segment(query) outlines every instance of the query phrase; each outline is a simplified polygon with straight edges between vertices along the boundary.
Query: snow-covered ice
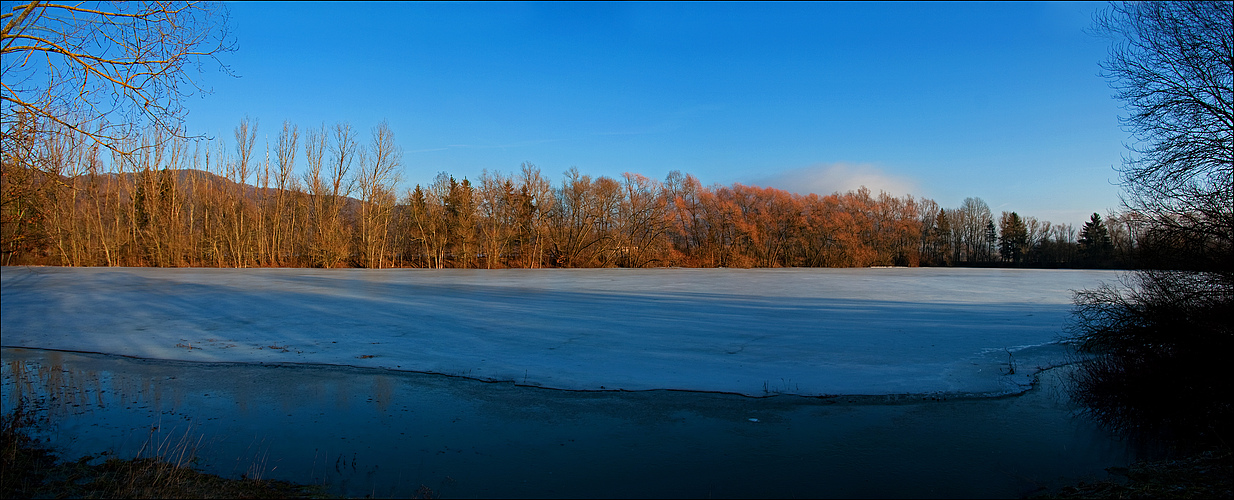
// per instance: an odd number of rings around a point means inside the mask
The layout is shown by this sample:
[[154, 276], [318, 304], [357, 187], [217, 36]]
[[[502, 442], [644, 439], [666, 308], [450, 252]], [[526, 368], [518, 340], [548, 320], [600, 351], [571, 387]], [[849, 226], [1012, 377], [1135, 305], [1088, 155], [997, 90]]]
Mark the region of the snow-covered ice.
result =
[[147, 358], [211, 362], [318, 363], [438, 373], [565, 389], [602, 390], [682, 389], [759, 395], [782, 393], [807, 395], [932, 393], [1001, 394], [1022, 391], [1037, 368], [1066, 360], [1067, 348], [1056, 343], [1071, 309], [1071, 291], [1117, 280], [1117, 271], [952, 269], [797, 269], [379, 270], [83, 268], [4, 267], [0, 284], [0, 323], [4, 346], [97, 352]]

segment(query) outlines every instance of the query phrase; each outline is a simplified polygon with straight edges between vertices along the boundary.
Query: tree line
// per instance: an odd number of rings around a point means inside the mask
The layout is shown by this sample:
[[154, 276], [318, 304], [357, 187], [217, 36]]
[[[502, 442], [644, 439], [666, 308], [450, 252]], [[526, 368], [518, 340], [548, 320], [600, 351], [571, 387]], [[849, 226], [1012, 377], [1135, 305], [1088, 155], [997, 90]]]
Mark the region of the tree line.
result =
[[[118, 149], [102, 149], [85, 135], [24, 114], [3, 136], [3, 263], [26, 263], [73, 266], [361, 267], [496, 268], [681, 266], [686, 267], [826, 267], [982, 265], [1109, 266], [1134, 248], [1134, 223], [1115, 217], [1104, 223], [1097, 214], [1083, 230], [1005, 211], [997, 218], [980, 198], [967, 198], [958, 209], [941, 208], [934, 200], [871, 193], [866, 187], [845, 193], [799, 195], [776, 189], [738, 184], [705, 186], [692, 175], [673, 171], [662, 181], [627, 172], [619, 179], [588, 176], [571, 167], [557, 184], [530, 162], [511, 174], [485, 171], [474, 181], [440, 172], [431, 183], [396, 192], [403, 160], [391, 129], [383, 121], [365, 137], [348, 124], [305, 129], [286, 122], [264, 152], [256, 150], [257, 124], [245, 118], [234, 130], [234, 142], [205, 143], [151, 132]], [[307, 168], [296, 172], [297, 156]]]
[[[487, 171], [475, 180], [440, 174], [428, 185], [397, 192], [403, 160], [388, 126], [381, 123], [367, 138], [347, 124], [305, 129], [284, 122], [272, 151], [256, 152], [256, 124], [245, 120], [235, 130], [234, 144], [201, 142], [182, 131], [185, 98], [201, 90], [190, 68], [217, 59], [234, 49], [225, 5], [142, 2], [90, 5], [28, 2], [3, 13], [3, 90], [0, 94], [0, 140], [4, 167], [0, 181], [0, 263], [127, 266], [506, 267], [689, 266], [693, 267], [931, 265], [1107, 266], [1124, 264], [1136, 244], [1136, 218], [1115, 215], [1104, 225], [1097, 215], [1077, 234], [1076, 228], [1007, 212], [996, 218], [979, 198], [967, 198], [959, 208], [946, 210], [933, 201], [860, 190], [828, 195], [802, 195], [742, 184], [704, 186], [693, 176], [675, 171], [662, 181], [627, 172], [618, 179], [587, 176], [571, 168], [557, 184], [529, 162], [511, 174]], [[307, 168], [296, 170], [297, 156]]]

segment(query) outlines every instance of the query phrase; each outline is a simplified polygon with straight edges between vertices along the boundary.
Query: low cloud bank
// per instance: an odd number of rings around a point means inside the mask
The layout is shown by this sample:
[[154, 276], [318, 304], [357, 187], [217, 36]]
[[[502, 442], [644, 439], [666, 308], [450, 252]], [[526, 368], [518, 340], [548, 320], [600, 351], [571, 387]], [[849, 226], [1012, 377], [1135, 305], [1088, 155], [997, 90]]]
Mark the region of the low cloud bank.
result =
[[887, 174], [873, 165], [865, 164], [832, 163], [830, 164], [819, 164], [783, 171], [777, 174], [753, 179], [751, 183], [759, 186], [772, 187], [800, 194], [816, 193], [820, 195], [857, 190], [863, 185], [876, 195], [880, 190], [896, 196], [912, 195], [919, 196], [916, 180]]

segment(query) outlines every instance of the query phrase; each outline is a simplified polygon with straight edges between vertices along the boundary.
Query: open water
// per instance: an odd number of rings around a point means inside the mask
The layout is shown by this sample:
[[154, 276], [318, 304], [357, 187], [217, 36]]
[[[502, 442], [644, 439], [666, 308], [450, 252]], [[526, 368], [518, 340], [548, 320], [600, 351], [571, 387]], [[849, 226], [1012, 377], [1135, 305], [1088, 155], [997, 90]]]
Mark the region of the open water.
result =
[[40, 435], [69, 459], [105, 451], [115, 456], [149, 455], [151, 448], [174, 452], [186, 444], [195, 451], [197, 468], [231, 477], [249, 476], [327, 485], [329, 492], [352, 496], [407, 497], [424, 485], [443, 497], [1016, 497], [1080, 481], [1105, 478], [1104, 467], [1127, 465], [1136, 455], [1125, 443], [1076, 414], [1061, 388], [1067, 367], [1043, 371], [1035, 388], [1021, 394], [994, 398], [936, 399], [925, 396], [767, 397], [662, 390], [585, 392], [548, 389], [438, 375], [339, 366], [196, 363], [6, 347], [3, 351], [3, 410], [8, 413], [18, 401], [40, 410], [49, 423]]

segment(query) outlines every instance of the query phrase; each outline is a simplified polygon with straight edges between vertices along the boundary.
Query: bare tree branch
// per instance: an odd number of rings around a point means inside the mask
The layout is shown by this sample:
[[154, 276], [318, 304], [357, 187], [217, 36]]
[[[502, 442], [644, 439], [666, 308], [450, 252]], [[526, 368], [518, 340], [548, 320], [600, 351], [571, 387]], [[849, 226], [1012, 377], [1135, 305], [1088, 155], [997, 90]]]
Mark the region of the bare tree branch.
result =
[[[1, 100], [0, 119], [5, 130], [13, 127], [22, 113], [84, 133], [104, 147], [121, 154], [134, 153], [121, 145], [139, 146], [141, 142], [124, 140], [149, 127], [159, 131], [163, 138], [186, 137], [182, 123], [187, 114], [183, 101], [196, 93], [209, 93], [194, 78], [189, 66], [199, 66], [204, 59], [219, 62], [218, 55], [235, 49], [228, 32], [228, 16], [225, 6], [201, 2], [95, 2], [57, 3], [36, 1], [14, 7], [6, 16], [0, 51], [3, 62], [3, 95]], [[228, 68], [220, 63], [221, 70], [230, 73]]]
[[1231, 249], [1234, 244], [1234, 40], [1234, 3], [1228, 1], [1152, 2], [1114, 4], [1096, 18], [1097, 32], [1113, 37], [1115, 44], [1102, 68], [1129, 113], [1120, 120], [1136, 139], [1120, 173], [1127, 191], [1124, 201], [1128, 208], [1154, 221], [1155, 230], [1168, 240], [1184, 239], [1207, 249], [1204, 261], [1229, 270]]

